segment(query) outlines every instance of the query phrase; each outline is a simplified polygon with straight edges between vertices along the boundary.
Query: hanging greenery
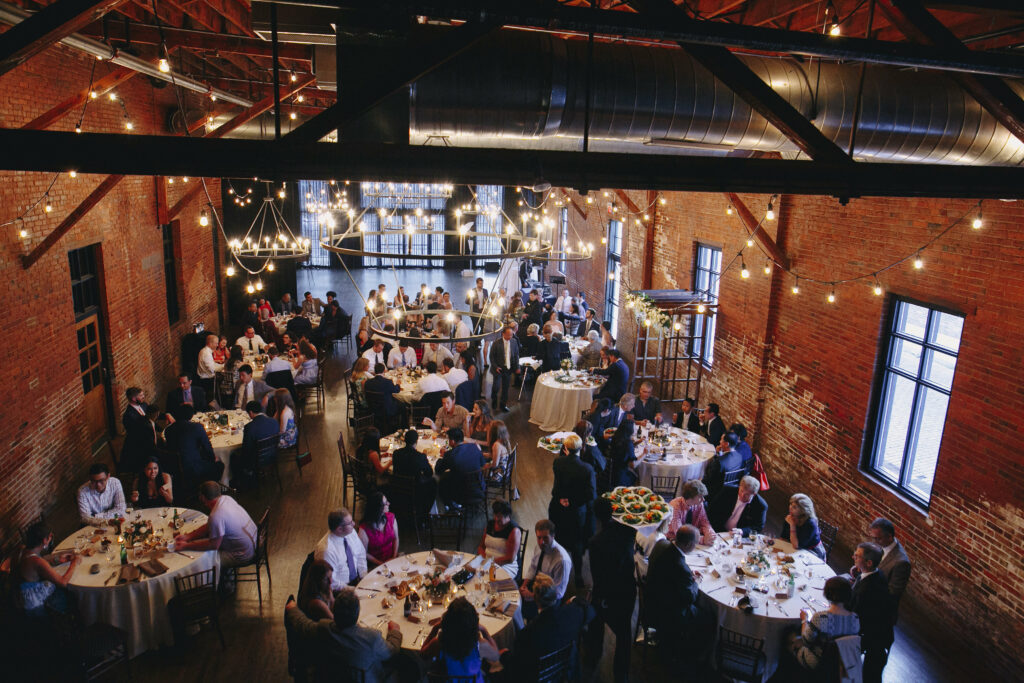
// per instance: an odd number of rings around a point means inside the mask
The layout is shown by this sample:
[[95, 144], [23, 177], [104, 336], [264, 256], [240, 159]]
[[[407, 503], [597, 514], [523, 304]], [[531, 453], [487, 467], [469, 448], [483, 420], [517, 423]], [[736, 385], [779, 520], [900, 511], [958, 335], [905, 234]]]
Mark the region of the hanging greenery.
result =
[[660, 309], [652, 298], [642, 293], [627, 293], [625, 296], [627, 308], [632, 310], [639, 324], [649, 327], [659, 328], [668, 331], [672, 328], [672, 316]]

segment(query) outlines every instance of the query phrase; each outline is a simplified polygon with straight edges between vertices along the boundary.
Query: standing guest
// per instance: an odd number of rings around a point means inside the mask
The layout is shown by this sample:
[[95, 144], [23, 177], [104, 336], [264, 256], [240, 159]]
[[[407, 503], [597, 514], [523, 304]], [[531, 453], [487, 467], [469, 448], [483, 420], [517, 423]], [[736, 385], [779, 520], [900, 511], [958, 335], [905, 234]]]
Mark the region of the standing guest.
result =
[[598, 398], [608, 398], [613, 402], [617, 402], [627, 390], [629, 385], [630, 371], [622, 359], [620, 350], [612, 348], [606, 352], [611, 362], [607, 368], [600, 368], [593, 370], [594, 373], [609, 378], [597, 395]]
[[504, 476], [512, 448], [508, 428], [502, 420], [493, 420], [488, 426], [486, 436], [487, 455], [489, 455], [489, 463], [485, 466], [488, 471], [488, 479], [494, 482], [500, 482]]
[[596, 497], [596, 476], [592, 467], [580, 460], [579, 455], [582, 445], [580, 437], [573, 433], [563, 440], [561, 457], [556, 458], [552, 464], [554, 479], [548, 509], [548, 517], [560, 531], [563, 546], [568, 550], [578, 573], [581, 572], [583, 551], [593, 533], [592, 505]]
[[512, 377], [520, 372], [519, 367], [520, 350], [518, 340], [514, 338], [511, 326], [505, 326], [502, 331], [500, 339], [494, 342], [491, 346], [488, 360], [493, 378], [491, 397], [491, 406], [496, 412], [499, 408], [499, 392], [500, 394], [500, 409], [507, 413], [510, 409], [507, 404]]
[[459, 385], [468, 380], [468, 374], [464, 369], [454, 367], [454, 360], [450, 357], [446, 357], [441, 365], [442, 371], [442, 375], [450, 389], [453, 393]]
[[511, 651], [503, 652], [501, 658], [502, 665], [508, 672], [508, 680], [515, 681], [538, 680], [542, 658], [565, 647], [570, 646], [569, 665], [570, 671], [564, 680], [578, 680], [576, 643], [579, 639], [583, 630], [585, 613], [575, 601], [565, 604], [560, 603], [552, 578], [540, 572], [534, 580], [534, 602], [538, 611], [537, 616], [518, 633]]
[[120, 468], [124, 471], [137, 471], [147, 457], [152, 454], [156, 445], [155, 432], [151, 423], [146, 416], [146, 412], [149, 407], [145, 400], [143, 389], [132, 387], [126, 390], [126, 396], [128, 403], [122, 417], [122, 423], [125, 429], [126, 436], [121, 450], [120, 461]]
[[190, 533], [175, 536], [175, 550], [217, 550], [222, 568], [229, 568], [244, 565], [251, 561], [256, 551], [257, 526], [243, 507], [230, 496], [222, 495], [220, 485], [215, 481], [206, 481], [199, 488], [199, 501], [210, 510], [207, 523]]
[[701, 434], [705, 436], [710, 444], [715, 445], [720, 444], [722, 436], [726, 431], [724, 423], [719, 415], [720, 409], [718, 403], [709, 403], [701, 416]]
[[277, 309], [277, 313], [283, 316], [288, 315], [294, 312], [294, 307], [290, 293], [285, 292], [282, 296], [278, 303]]
[[570, 314], [573, 300], [568, 289], [563, 289], [557, 298], [554, 304], [553, 310], [563, 319]]
[[172, 480], [170, 475], [161, 471], [159, 460], [151, 456], [136, 477], [131, 495], [131, 500], [135, 508], [142, 509], [167, 506], [173, 504]]
[[53, 534], [43, 522], [37, 522], [29, 527], [25, 534], [25, 546], [18, 551], [11, 561], [12, 596], [14, 604], [23, 615], [35, 618], [46, 618], [49, 610], [65, 613], [72, 607], [66, 589], [83, 556], [70, 553], [51, 558], [55, 563], [71, 562], [63, 574], [57, 574], [49, 559], [44, 559], [44, 551], [53, 543]]
[[426, 374], [417, 381], [417, 394], [421, 397], [424, 395], [439, 392], [449, 392], [451, 388], [445, 377], [438, 373], [438, 366], [432, 361], [428, 361], [424, 367]]
[[558, 371], [561, 367], [561, 361], [565, 353], [571, 358], [571, 352], [566, 342], [562, 341], [561, 335], [557, 335], [549, 323], [546, 323], [542, 329], [544, 337], [538, 344], [538, 357], [541, 362], [540, 372]]
[[850, 609], [858, 616], [860, 623], [861, 648], [864, 653], [863, 678], [864, 683], [880, 683], [894, 638], [893, 621], [894, 602], [888, 587], [886, 577], [878, 568], [883, 556], [882, 548], [873, 543], [860, 543], [854, 553], [853, 558], [857, 576], [853, 584]]
[[683, 525], [690, 525], [698, 529], [701, 534], [701, 542], [706, 545], [713, 544], [715, 534], [706, 512], [704, 503], [709, 491], [701, 481], [696, 479], [688, 481], [683, 485], [682, 496], [674, 499], [669, 504], [673, 512], [665, 533], [668, 540], [674, 540], [677, 531]]
[[484, 279], [479, 277], [476, 280], [476, 285], [474, 289], [469, 290], [464, 303], [470, 306], [470, 311], [477, 314], [481, 314], [485, 311], [487, 303], [489, 297], [488, 290], [484, 288]]
[[506, 500], [498, 499], [492, 503], [492, 519], [488, 521], [477, 549], [476, 554], [492, 560], [514, 578], [518, 576], [520, 568], [518, 564], [518, 551], [522, 537], [522, 532], [512, 519], [512, 507]]
[[588, 307], [584, 307], [585, 313], [584, 323], [581, 329], [581, 336], [585, 334], [589, 339], [589, 334], [592, 332], [596, 333], [598, 342], [600, 343], [601, 333], [601, 325], [597, 320], [595, 310]]
[[521, 355], [538, 358], [540, 353], [540, 345], [542, 340], [538, 333], [540, 328], [536, 323], [527, 325], [524, 329], [526, 330], [526, 336], [522, 339]]
[[709, 496], [713, 499], [719, 492], [724, 484], [727, 473], [743, 469], [743, 457], [736, 449], [739, 439], [735, 434], [728, 432], [722, 435], [714, 456], [706, 469], [703, 481], [709, 492]]
[[694, 408], [694, 401], [688, 397], [681, 402], [681, 411], [673, 415], [673, 426], [695, 433], [699, 433], [700, 429], [700, 421], [697, 412]]
[[125, 515], [125, 499], [121, 483], [117, 478], [110, 478], [107, 465], [100, 463], [95, 463], [89, 467], [89, 480], [78, 489], [77, 497], [80, 520], [83, 525], [106, 526], [112, 517]]
[[243, 336], [239, 337], [236, 341], [236, 345], [241, 347], [243, 352], [252, 354], [261, 352], [266, 345], [266, 343], [260, 335], [256, 334], [255, 327], [250, 325], [245, 328]]
[[836, 576], [826, 580], [823, 591], [824, 597], [829, 606], [826, 610], [818, 611], [808, 618], [807, 613], [801, 610], [801, 634], [790, 634], [787, 645], [796, 663], [805, 670], [812, 671], [817, 670], [822, 660], [825, 646], [841, 637], [860, 634], [860, 624], [858, 616], [846, 608], [852, 598], [852, 589], [850, 583], [841, 577]]
[[708, 508], [708, 516], [714, 529], [720, 532], [728, 532], [735, 528], [742, 529], [744, 537], [754, 533], [761, 533], [764, 528], [767, 512], [767, 504], [758, 494], [760, 483], [755, 477], [744, 476], [740, 481], [738, 486], [725, 486], [711, 502]]
[[877, 518], [871, 524], [868, 531], [868, 535], [883, 551], [883, 556], [877, 567], [886, 576], [889, 591], [894, 601], [893, 616], [895, 622], [897, 608], [908, 583], [911, 572], [911, 564], [907, 555], [899, 541], [895, 537], [895, 526], [891, 521], [885, 518]]
[[304, 339], [299, 344], [299, 356], [295, 359], [298, 366], [293, 378], [293, 381], [296, 386], [311, 386], [317, 383], [318, 377], [318, 368], [317, 351], [315, 347]]
[[207, 395], [212, 396], [215, 390], [214, 381], [217, 372], [223, 370], [223, 364], [215, 362], [213, 355], [214, 350], [218, 344], [218, 336], [211, 334], [206, 337], [205, 344], [198, 354], [197, 371], [199, 385], [202, 387]]
[[279, 448], [289, 448], [295, 446], [299, 437], [295, 419], [295, 405], [290, 392], [285, 388], [279, 388], [274, 390], [271, 398], [268, 402], [268, 413], [278, 424], [280, 437], [278, 445]]
[[375, 491], [368, 496], [364, 506], [363, 517], [358, 530], [358, 536], [365, 549], [368, 567], [376, 567], [398, 556], [398, 547], [399, 541], [397, 520], [394, 514], [390, 512], [390, 502], [382, 491]]
[[636, 484], [638, 476], [635, 470], [637, 460], [633, 441], [634, 423], [628, 419], [623, 419], [615, 431], [609, 443], [608, 450], [608, 458], [611, 462], [612, 468], [612, 482], [614, 486], [632, 486]]
[[252, 400], [246, 404], [245, 409], [250, 420], [243, 428], [242, 446], [231, 454], [230, 458], [232, 475], [231, 486], [235, 488], [242, 488], [249, 485], [255, 478], [255, 472], [259, 464], [258, 442], [269, 437], [276, 436], [280, 433], [280, 427], [278, 422], [264, 413], [263, 407], [258, 401]]
[[378, 337], [373, 339], [372, 347], [363, 353], [362, 356], [368, 359], [372, 367], [378, 365], [376, 364], [386, 365], [386, 356], [384, 350], [385, 343], [383, 339]]
[[490, 424], [494, 421], [486, 401], [481, 398], [473, 403], [473, 408], [468, 420], [467, 436], [467, 441], [476, 443], [481, 446], [487, 446], [487, 435]]
[[169, 449], [178, 453], [181, 463], [183, 482], [189, 485], [208, 480], [220, 481], [226, 464], [217, 460], [205, 429], [201, 424], [192, 421], [194, 411], [191, 406], [184, 404], [177, 408], [173, 415], [174, 421], [165, 431], [165, 438]]
[[635, 533], [632, 528], [613, 520], [611, 502], [600, 497], [594, 504], [594, 514], [600, 525], [600, 531], [590, 539], [584, 561], [584, 582], [590, 595], [589, 600], [597, 614], [588, 628], [590, 650], [599, 659], [603, 648], [604, 626], [608, 625], [615, 637], [614, 678], [615, 683], [627, 682], [632, 641], [631, 619], [636, 597], [633, 554]]
[[635, 422], [645, 425], [649, 423], [657, 425], [662, 421], [661, 409], [661, 404], [658, 398], [653, 396], [653, 384], [649, 381], [644, 381], [640, 386], [632, 412]]
[[178, 388], [168, 393], [166, 403], [166, 412], [173, 414], [174, 409], [179, 405], [186, 403], [192, 405], [197, 412], [203, 412], [208, 411], [210, 407], [205, 393], [201, 386], [193, 386], [191, 379], [188, 374], [183, 373], [178, 376]]
[[580, 454], [580, 459], [585, 463], [589, 464], [594, 470], [596, 475], [604, 472], [607, 467], [607, 461], [596, 445], [592, 445], [588, 442], [592, 439], [593, 431], [593, 427], [591, 423], [585, 420], [579, 420], [572, 430], [580, 438], [582, 444]]
[[[461, 505], [473, 494], [483, 495], [484, 485], [482, 470], [488, 462], [477, 443], [464, 442], [464, 433], [461, 427], [452, 427], [448, 429], [449, 449], [435, 465], [435, 473], [439, 481], [438, 490], [443, 501], [450, 507], [453, 503]], [[475, 472], [480, 472], [478, 491], [466, 490], [472, 483], [467, 480], [467, 476]]]
[[434, 501], [436, 493], [436, 482], [433, 477], [433, 471], [425, 454], [415, 449], [419, 439], [419, 433], [414, 429], [408, 429], [404, 435], [404, 447], [396, 450], [392, 456], [392, 472], [394, 476], [412, 479], [416, 482], [416, 499], [421, 513], [428, 512]]
[[446, 345], [437, 344], [433, 339], [426, 344], [420, 364], [425, 365], [430, 362], [434, 362], [439, 368], [442, 365], [445, 359], [453, 359], [452, 353]]
[[321, 315], [326, 305], [323, 301], [318, 298], [314, 298], [310, 292], [306, 291], [303, 296], [303, 300], [301, 308], [301, 314], [305, 316], [314, 315]]
[[798, 493], [790, 496], [788, 513], [783, 526], [781, 536], [787, 540], [796, 548], [808, 550], [818, 556], [823, 562], [826, 558], [825, 549], [821, 541], [817, 518], [812, 500], [806, 494]]
[[479, 617], [473, 605], [463, 596], [453, 600], [442, 616], [440, 622], [433, 627], [420, 651], [420, 657], [428, 662], [436, 659], [436, 673], [463, 681], [472, 680], [476, 683], [484, 683], [485, 679], [480, 648], [481, 643], [487, 645], [492, 653], [497, 654], [497, 646], [486, 629], [479, 622]]
[[243, 364], [238, 369], [238, 384], [235, 389], [235, 394], [236, 398], [235, 403], [236, 409], [243, 409], [250, 401], [254, 400], [266, 405], [266, 397], [274, 391], [274, 389], [261, 380], [254, 379], [252, 373], [252, 367], [247, 364]]
[[543, 573], [552, 579], [555, 590], [556, 600], [560, 601], [564, 597], [573, 569], [572, 561], [568, 551], [555, 540], [556, 527], [552, 521], [543, 518], [535, 524], [535, 535], [537, 547], [528, 566], [524, 572], [519, 592], [523, 600], [522, 609], [523, 616], [528, 619], [536, 616], [537, 610], [532, 590], [534, 579]]
[[455, 404], [454, 395], [450, 392], [442, 395], [442, 406], [438, 411], [434, 419], [424, 418], [423, 424], [438, 432], [443, 432], [455, 428], [462, 430], [467, 427], [469, 412], [463, 407]]
[[670, 658], [679, 654], [685, 642], [692, 649], [700, 651], [695, 642], [706, 629], [701, 628], [706, 620], [697, 607], [698, 586], [693, 573], [686, 561], [685, 554], [694, 551], [701, 533], [692, 525], [683, 525], [676, 532], [674, 541], [660, 540], [651, 553], [646, 580], [645, 594], [650, 597], [645, 603], [646, 611], [645, 622], [655, 627], [659, 635], [658, 643], [662, 652]]
[[359, 540], [351, 513], [343, 507], [328, 513], [328, 531], [319, 541], [314, 550], [314, 559], [326, 561], [332, 568], [332, 591], [339, 591], [347, 585], [355, 585], [367, 572], [367, 561], [365, 547]]
[[228, 346], [228, 339], [224, 336], [220, 336], [219, 338], [217, 347], [213, 351], [213, 359], [215, 363], [224, 363], [230, 355], [230, 350]]
[[586, 369], [597, 368], [600, 363], [600, 355], [602, 347], [600, 341], [599, 333], [592, 330], [586, 333], [589, 344], [580, 351], [579, 368]]
[[284, 370], [291, 371], [292, 367], [291, 363], [279, 355], [279, 350], [275, 344], [271, 344], [266, 347], [266, 352], [270, 359], [264, 367], [264, 376], [269, 376], [270, 373]]
[[407, 367], [412, 368], [416, 366], [416, 355], [414, 350], [409, 345], [409, 343], [404, 337], [398, 341], [398, 347], [391, 350], [389, 355], [387, 364], [389, 368]]
[[314, 560], [310, 565], [305, 579], [300, 587], [297, 599], [298, 605], [307, 618], [314, 621], [322, 619], [333, 619], [333, 607], [335, 600], [331, 585], [333, 571], [330, 565], [322, 560]]
[[612, 403], [608, 398], [596, 399], [592, 401], [590, 409], [585, 419], [591, 424], [594, 436], [599, 442], [603, 437], [604, 431], [610, 426], [609, 421], [609, 417], [612, 407]]

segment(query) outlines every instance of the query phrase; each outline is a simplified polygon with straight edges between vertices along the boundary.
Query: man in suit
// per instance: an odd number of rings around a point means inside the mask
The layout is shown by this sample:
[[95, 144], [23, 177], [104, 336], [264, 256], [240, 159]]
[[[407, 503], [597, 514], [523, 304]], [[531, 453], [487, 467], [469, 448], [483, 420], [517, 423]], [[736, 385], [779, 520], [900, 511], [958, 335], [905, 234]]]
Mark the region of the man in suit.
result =
[[744, 475], [738, 486], [725, 486], [711, 502], [708, 511], [708, 517], [715, 530], [721, 532], [730, 531], [735, 528], [742, 529], [744, 537], [753, 533], [761, 533], [765, 524], [767, 512], [767, 505], [763, 498], [758, 495], [760, 484], [756, 478]]
[[362, 387], [370, 408], [377, 414], [386, 418], [389, 422], [397, 417], [399, 413], [399, 407], [393, 396], [401, 391], [400, 387], [385, 376], [386, 367], [382, 362], [373, 366], [374, 377], [367, 380]]
[[499, 390], [500, 392], [500, 410], [506, 412], [510, 410], [507, 404], [512, 377], [520, 372], [519, 365], [520, 352], [518, 340], [514, 338], [513, 329], [509, 326], [505, 326], [502, 331], [501, 337], [491, 344], [488, 361], [493, 378], [491, 397], [491, 404], [494, 411], [499, 410]]
[[600, 398], [608, 398], [613, 402], [617, 402], [627, 390], [629, 385], [630, 371], [626, 364], [622, 359], [620, 350], [612, 348], [607, 351], [611, 364], [606, 368], [599, 368], [592, 371], [596, 374], [609, 378], [596, 396]]
[[327, 304], [318, 298], [314, 298], [310, 291], [305, 291], [301, 309], [302, 314], [306, 316], [311, 315], [321, 315]]
[[251, 365], [245, 364], [239, 367], [239, 382], [235, 389], [236, 401], [236, 408], [240, 410], [244, 408], [248, 402], [254, 400], [260, 402], [264, 407], [266, 404], [266, 397], [275, 390], [261, 380], [254, 379], [252, 375], [253, 371]]
[[560, 532], [561, 543], [568, 550], [579, 575], [582, 569], [582, 553], [593, 532], [592, 504], [596, 497], [596, 476], [593, 467], [579, 459], [583, 441], [577, 434], [570, 434], [564, 439], [561, 456], [554, 459], [552, 466], [554, 478], [548, 509], [548, 518], [553, 521]]
[[539, 342], [538, 347], [538, 357], [541, 361], [540, 373], [551, 371], [557, 371], [561, 369], [561, 362], [564, 357], [571, 357], [571, 352], [568, 343], [563, 340], [561, 335], [557, 333], [552, 333], [549, 327], [546, 324], [543, 329], [544, 339]]
[[600, 497], [593, 504], [594, 515], [602, 528], [590, 540], [584, 560], [583, 578], [590, 596], [589, 600], [596, 612], [595, 618], [588, 627], [588, 650], [599, 658], [603, 648], [604, 628], [606, 623], [615, 636], [614, 683], [625, 683], [628, 675], [632, 639], [631, 618], [636, 596], [633, 555], [636, 534], [634, 530], [613, 520], [611, 502]]
[[417, 500], [422, 514], [427, 514], [435, 499], [436, 493], [436, 482], [433, 477], [433, 471], [425, 454], [415, 449], [419, 439], [419, 433], [414, 429], [408, 429], [404, 435], [404, 447], [394, 451], [392, 461], [392, 471], [394, 476], [412, 479], [416, 482]]
[[[538, 573], [533, 582], [533, 598], [539, 613], [517, 634], [512, 650], [502, 653], [501, 660], [503, 668], [508, 672], [507, 681], [528, 681], [537, 679], [539, 662], [542, 657], [568, 646], [574, 646], [582, 631], [584, 623], [584, 610], [573, 602], [561, 604], [553, 578], [543, 573]], [[574, 654], [569, 660], [574, 663], [578, 660]], [[570, 675], [569, 680], [575, 680], [574, 676]]]
[[122, 422], [126, 435], [120, 455], [120, 470], [127, 472], [137, 472], [142, 466], [144, 458], [149, 456], [155, 446], [152, 427], [146, 417], [146, 412], [149, 407], [145, 400], [143, 389], [132, 387], [126, 390], [126, 396], [128, 403], [122, 417]]
[[373, 340], [373, 344], [372, 348], [366, 350], [361, 356], [367, 358], [372, 368], [379, 364], [386, 366], [387, 356], [385, 352], [385, 343], [383, 339], [376, 336]]
[[850, 609], [859, 616], [860, 624], [861, 648], [864, 653], [863, 683], [881, 683], [882, 675], [894, 637], [893, 622], [894, 601], [890, 593], [885, 575], [878, 569], [883, 555], [883, 549], [874, 543], [860, 543], [854, 553], [853, 558], [857, 577], [854, 582]]
[[181, 374], [178, 378], [178, 382], [179, 388], [168, 393], [166, 403], [166, 412], [173, 414], [174, 410], [180, 405], [184, 403], [191, 404], [196, 412], [207, 412], [210, 408], [205, 392], [199, 385], [193, 386], [191, 379], [188, 374]]
[[[448, 429], [449, 451], [435, 464], [435, 472], [439, 481], [438, 488], [442, 499], [449, 507], [454, 503], [461, 505], [468, 498], [468, 494], [476, 492], [466, 490], [468, 483], [464, 475], [481, 470], [488, 461], [477, 444], [464, 442], [464, 434], [461, 428], [456, 427]], [[483, 496], [484, 486], [482, 471], [479, 477], [479, 493]]]
[[590, 331], [596, 331], [600, 337], [601, 331], [601, 327], [600, 323], [596, 318], [594, 309], [588, 308], [586, 310], [584, 322], [579, 336], [586, 336]]
[[893, 599], [893, 619], [895, 624], [899, 603], [904, 593], [911, 574], [911, 563], [902, 545], [895, 537], [895, 526], [891, 521], [885, 518], [877, 518], [870, 525], [868, 535], [876, 545], [882, 548], [883, 556], [877, 567], [884, 574], [887, 580], [889, 592]]
[[262, 439], [277, 435], [279, 431], [279, 423], [265, 414], [262, 406], [257, 400], [247, 402], [245, 409], [251, 421], [243, 427], [243, 438], [241, 447], [232, 452], [230, 457], [232, 477], [231, 484], [233, 488], [242, 488], [250, 484], [255, 478], [255, 471], [258, 465], [258, 442]]
[[275, 313], [282, 315], [287, 315], [294, 312], [294, 307], [290, 293], [284, 293], [279, 301]]
[[714, 499], [723, 487], [725, 474], [728, 472], [744, 468], [744, 458], [737, 448], [739, 441], [738, 436], [731, 432], [724, 434], [714, 456], [706, 469], [703, 482], [708, 491], [709, 498]]
[[181, 404], [173, 414], [174, 422], [164, 431], [168, 448], [178, 454], [181, 462], [181, 476], [185, 478], [185, 486], [193, 486], [200, 482], [220, 480], [225, 466], [223, 462], [218, 461], [213, 451], [212, 446], [204, 428], [201, 424], [191, 421], [195, 411], [191, 405]]
[[662, 418], [661, 411], [662, 410], [660, 400], [653, 396], [653, 384], [649, 381], [644, 381], [640, 386], [632, 413], [634, 417], [634, 421], [641, 424], [659, 424]]
[[673, 424], [675, 426], [694, 433], [700, 433], [700, 421], [697, 412], [694, 408], [694, 401], [689, 398], [685, 398], [681, 403], [681, 411], [673, 415]]
[[257, 327], [260, 323], [260, 318], [258, 310], [257, 303], [254, 301], [249, 303], [247, 310], [243, 315], [242, 322], [243, 327], [248, 326]]
[[[476, 280], [476, 285], [474, 289], [469, 290], [465, 299], [465, 303], [469, 306], [471, 312], [479, 314], [483, 313], [487, 305], [489, 295], [488, 290], [484, 288], [484, 279], [479, 277]], [[477, 326], [479, 325], [480, 319], [477, 317]]]
[[519, 278], [521, 287], [525, 287], [527, 282], [530, 278], [532, 271], [532, 265], [529, 259], [524, 258], [520, 260], [519, 269]]
[[[392, 680], [394, 668], [401, 662], [402, 633], [398, 623], [388, 621], [387, 638], [383, 638], [378, 630], [358, 625], [360, 602], [354, 590], [346, 587], [337, 594], [333, 608], [333, 620], [323, 619], [313, 622], [299, 609], [293, 596], [289, 596], [285, 609], [285, 622], [289, 637], [303, 644], [299, 651], [311, 653], [316, 680], [343, 677], [348, 673], [357, 670], [365, 671], [363, 682], [368, 683], [381, 683]], [[309, 661], [301, 661], [304, 668], [309, 666]]]
[[723, 421], [719, 415], [720, 411], [718, 403], [709, 403], [703, 412], [700, 433], [706, 437], [709, 443], [716, 447], [720, 444], [722, 435], [726, 432], [725, 426]]
[[532, 323], [537, 324], [540, 328], [543, 324], [543, 316], [544, 310], [538, 289], [532, 289], [529, 293], [529, 298], [524, 308], [524, 322], [527, 326]]
[[663, 656], [668, 660], [674, 659], [687, 650], [700, 651], [697, 641], [704, 640], [700, 636], [710, 629], [703, 628], [708, 617], [698, 610], [697, 601], [698, 587], [694, 576], [686, 561], [685, 554], [694, 551], [701, 533], [693, 525], [683, 525], [677, 530], [674, 542], [665, 539], [659, 540], [650, 555], [644, 591], [645, 599], [646, 622], [656, 628], [659, 635], [658, 643]]

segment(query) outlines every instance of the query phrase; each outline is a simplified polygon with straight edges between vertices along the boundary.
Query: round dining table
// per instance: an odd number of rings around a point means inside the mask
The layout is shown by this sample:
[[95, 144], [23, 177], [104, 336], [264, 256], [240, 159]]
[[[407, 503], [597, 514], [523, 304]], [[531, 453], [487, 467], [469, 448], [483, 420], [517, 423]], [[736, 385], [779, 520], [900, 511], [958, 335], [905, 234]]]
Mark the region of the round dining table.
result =
[[[191, 420], [203, 424], [209, 437], [216, 459], [226, 465], [220, 482], [225, 485], [229, 485], [231, 477], [230, 456], [233, 451], [239, 448], [242, 444], [244, 427], [250, 420], [247, 412], [239, 410], [198, 413]], [[228, 417], [228, 425], [219, 424], [218, 417], [225, 413]]]
[[[127, 550], [129, 562], [135, 565], [153, 559], [158, 560], [167, 570], [156, 576], [140, 575], [137, 581], [121, 583], [120, 547], [114, 527], [89, 526], [77, 531], [57, 545], [56, 554], [77, 549], [85, 556], [72, 575], [68, 588], [76, 597], [79, 610], [85, 624], [106, 623], [126, 631], [129, 656], [134, 657], [146, 651], [173, 644], [173, 635], [166, 604], [176, 593], [175, 578], [220, 566], [217, 551], [165, 552], [163, 545], [172, 539], [174, 531], [170, 525], [176, 509], [184, 522], [181, 532], [188, 533], [207, 523], [207, 515], [195, 510], [171, 506], [134, 511], [127, 517], [152, 522], [155, 537], [162, 539], [161, 543], [137, 557], [132, 549]], [[102, 543], [104, 537], [111, 541], [105, 552]], [[56, 568], [59, 574], [65, 571], [67, 564]], [[90, 571], [98, 565], [98, 572]]]
[[[481, 625], [485, 627], [500, 648], [510, 648], [514, 640], [513, 616], [521, 607], [521, 597], [511, 576], [502, 568], [495, 566], [495, 584], [489, 581], [490, 561], [471, 554], [454, 551], [440, 553], [425, 551], [400, 556], [368, 572], [357, 585], [356, 592], [360, 600], [360, 625], [378, 630], [386, 637], [388, 621], [395, 621], [402, 630], [402, 649], [420, 650], [432, 628], [431, 621], [440, 618], [445, 610], [444, 604], [431, 604], [422, 586], [418, 588], [422, 610], [415, 610], [412, 615], [419, 621], [414, 622], [403, 617], [404, 600], [388, 592], [390, 586], [398, 586], [402, 581], [412, 581], [417, 574], [429, 578], [440, 564], [438, 559], [443, 556], [454, 559], [444, 572], [449, 576], [453, 575], [465, 565], [476, 569], [476, 576], [461, 587], [453, 585], [451, 597], [466, 597], [478, 611]], [[490, 660], [495, 659], [497, 654], [482, 651], [481, 655]]]
[[[440, 458], [442, 450], [448, 447], [448, 437], [431, 429], [417, 428], [418, 440], [415, 446], [416, 450], [425, 454], [432, 470]], [[381, 450], [381, 464], [390, 469], [393, 452], [404, 447], [404, 435], [407, 430], [402, 430], [382, 437], [380, 442]]]
[[384, 372], [384, 376], [390, 380], [400, 388], [400, 392], [393, 395], [394, 399], [406, 404], [412, 404], [421, 397], [418, 387], [418, 382], [420, 378], [426, 374], [424, 370], [413, 368], [396, 368]]
[[582, 412], [589, 409], [593, 399], [593, 394], [604, 382], [604, 378], [579, 371], [570, 371], [567, 378], [564, 370], [546, 372], [538, 377], [532, 397], [529, 422], [538, 425], [541, 430], [548, 432], [571, 431], [581, 417]]
[[[698, 545], [694, 551], [686, 555], [687, 563], [694, 572], [699, 584], [699, 603], [716, 616], [716, 640], [719, 626], [763, 641], [766, 658], [764, 681], [777, 669], [786, 630], [800, 625], [800, 610], [809, 608], [815, 612], [827, 609], [828, 604], [821, 594], [825, 581], [835, 575], [834, 571], [816, 555], [806, 550], [796, 550], [786, 541], [775, 539], [772, 546], [766, 546], [764, 536], [742, 540], [742, 545], [736, 548], [732, 533], [721, 533], [713, 546]], [[749, 552], [759, 552], [759, 547], [769, 562], [762, 575], [744, 569]], [[788, 598], [786, 586], [788, 579], [782, 567], [792, 572], [795, 580], [795, 592]], [[753, 605], [749, 614], [738, 603], [744, 596], [749, 596]], [[737, 567], [745, 570], [742, 581], [738, 578]]]
[[637, 472], [640, 484], [647, 487], [652, 487], [654, 477], [678, 477], [674, 497], [682, 496], [682, 488], [686, 481], [702, 479], [709, 463], [715, 454], [715, 448], [701, 435], [671, 426], [654, 429], [640, 427], [637, 435], [640, 443], [637, 447]]
[[[271, 318], [276, 328], [279, 335], [286, 333], [286, 328], [288, 321], [300, 314], [296, 314], [282, 315], [278, 314]], [[321, 316], [314, 314], [310, 314], [312, 315], [306, 316], [309, 320], [313, 329], [317, 328], [319, 324]]]

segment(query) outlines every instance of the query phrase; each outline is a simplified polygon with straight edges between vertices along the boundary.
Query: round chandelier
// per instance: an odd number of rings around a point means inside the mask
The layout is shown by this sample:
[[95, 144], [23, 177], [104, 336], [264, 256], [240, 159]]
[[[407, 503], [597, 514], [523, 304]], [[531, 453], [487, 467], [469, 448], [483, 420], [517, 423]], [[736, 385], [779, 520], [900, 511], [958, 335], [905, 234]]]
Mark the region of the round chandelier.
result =
[[[266, 181], [267, 193], [249, 228], [243, 237], [230, 240], [228, 245], [229, 251], [242, 268], [251, 274], [255, 274], [265, 269], [273, 271], [273, 260], [306, 260], [310, 253], [311, 240], [293, 232], [276, 204], [274, 194], [270, 191], [270, 183]], [[278, 198], [283, 199], [286, 193], [283, 188], [276, 193]], [[262, 261], [261, 265], [252, 268], [246, 264]]]

